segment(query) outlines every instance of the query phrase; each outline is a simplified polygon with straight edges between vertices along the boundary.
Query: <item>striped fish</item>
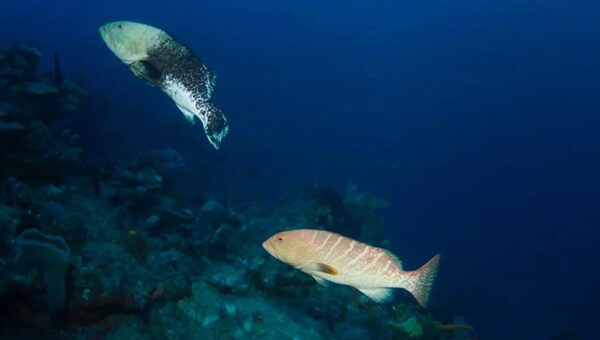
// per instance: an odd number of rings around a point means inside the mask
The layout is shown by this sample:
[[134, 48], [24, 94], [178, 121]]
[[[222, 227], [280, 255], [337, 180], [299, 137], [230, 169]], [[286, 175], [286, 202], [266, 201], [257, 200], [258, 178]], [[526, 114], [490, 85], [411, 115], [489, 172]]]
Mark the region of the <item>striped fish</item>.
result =
[[400, 260], [387, 250], [369, 245], [338, 234], [322, 230], [299, 229], [279, 232], [263, 242], [264, 249], [272, 256], [310, 275], [319, 283], [324, 285], [327, 281], [354, 287], [373, 300], [379, 303], [390, 301], [393, 296], [393, 288], [403, 288], [412, 294], [421, 306], [425, 307], [437, 272], [440, 255], [435, 256], [420, 268], [414, 271], [404, 271]]

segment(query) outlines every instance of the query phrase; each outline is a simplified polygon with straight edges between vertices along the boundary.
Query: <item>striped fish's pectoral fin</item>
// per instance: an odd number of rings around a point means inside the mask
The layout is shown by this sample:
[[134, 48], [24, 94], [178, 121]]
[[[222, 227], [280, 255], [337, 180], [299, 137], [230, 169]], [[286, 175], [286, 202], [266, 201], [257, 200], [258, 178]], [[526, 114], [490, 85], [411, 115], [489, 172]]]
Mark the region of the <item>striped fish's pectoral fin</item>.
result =
[[339, 272], [338, 271], [334, 266], [322, 263], [317, 263], [318, 269], [320, 271], [327, 274], [334, 275], [338, 275]]
[[378, 303], [383, 303], [391, 301], [394, 297], [393, 288], [362, 288], [364, 289], [356, 288], [361, 292], [367, 296], [372, 300]]
[[324, 279], [315, 275], [311, 275], [316, 281], [319, 285], [326, 286], [328, 285], [328, 282]]
[[321, 263], [313, 262], [306, 266], [306, 268], [312, 272], [320, 272], [325, 273], [331, 275], [338, 275], [338, 271], [334, 266], [323, 263]]
[[190, 123], [195, 124], [194, 115], [193, 113], [188, 110], [177, 104], [176, 105], [181, 112], [182, 112], [185, 117]]

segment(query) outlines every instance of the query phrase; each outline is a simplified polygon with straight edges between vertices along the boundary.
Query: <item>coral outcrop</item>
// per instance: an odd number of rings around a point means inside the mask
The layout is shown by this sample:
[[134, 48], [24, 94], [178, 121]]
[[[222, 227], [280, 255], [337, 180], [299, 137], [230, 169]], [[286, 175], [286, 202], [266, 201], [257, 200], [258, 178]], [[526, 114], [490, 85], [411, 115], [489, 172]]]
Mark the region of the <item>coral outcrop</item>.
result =
[[37, 74], [37, 64], [42, 56], [35, 49], [23, 46], [17, 46], [12, 48], [0, 50], [0, 165], [0, 176], [6, 177], [11, 174], [19, 173], [20, 179], [60, 182], [64, 179], [64, 175], [71, 174], [80, 166], [81, 150], [78, 146], [79, 137], [67, 129], [52, 129], [51, 124], [64, 116], [77, 110], [81, 99], [86, 93], [69, 81], [63, 81], [58, 88], [51, 83], [51, 74]]

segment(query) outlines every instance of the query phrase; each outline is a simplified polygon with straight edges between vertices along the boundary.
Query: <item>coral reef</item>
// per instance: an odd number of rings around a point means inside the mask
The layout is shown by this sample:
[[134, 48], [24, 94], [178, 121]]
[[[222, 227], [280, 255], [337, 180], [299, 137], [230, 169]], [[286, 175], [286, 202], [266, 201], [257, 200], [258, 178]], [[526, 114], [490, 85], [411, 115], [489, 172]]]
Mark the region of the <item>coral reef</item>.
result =
[[439, 326], [452, 321], [439, 319], [408, 298], [393, 305], [375, 305], [364, 300], [354, 301], [352, 289], [343, 286], [325, 287], [316, 284], [311, 277], [270, 258], [260, 245], [266, 237], [282, 229], [313, 227], [339, 231], [375, 244], [383, 242], [384, 224], [379, 211], [387, 207], [387, 202], [352, 185], [343, 193], [327, 190], [309, 190], [296, 199], [267, 209], [254, 202], [235, 204], [213, 197], [191, 199], [175, 191], [173, 170], [187, 166], [182, 156], [174, 149], [150, 150], [131, 159], [96, 164], [84, 160], [76, 135], [53, 124], [63, 116], [74, 111], [85, 92], [74, 85], [57, 70], [54, 75], [37, 73], [36, 67], [41, 55], [34, 49], [18, 46], [0, 51], [0, 225], [0, 338], [38, 338], [49, 335], [63, 339], [354, 339], [473, 339], [473, 334], [458, 328], [449, 331]]
[[22, 46], [18, 46], [0, 50], [0, 163], [4, 166], [0, 167], [0, 176], [5, 178], [12, 174], [18, 173], [21, 180], [62, 182], [65, 175], [72, 174], [81, 164], [81, 150], [77, 145], [79, 137], [67, 129], [53, 131], [51, 124], [67, 114], [76, 111], [85, 92], [66, 79], [58, 87], [52, 86], [50, 74], [39, 75], [36, 69], [41, 56], [35, 49]]

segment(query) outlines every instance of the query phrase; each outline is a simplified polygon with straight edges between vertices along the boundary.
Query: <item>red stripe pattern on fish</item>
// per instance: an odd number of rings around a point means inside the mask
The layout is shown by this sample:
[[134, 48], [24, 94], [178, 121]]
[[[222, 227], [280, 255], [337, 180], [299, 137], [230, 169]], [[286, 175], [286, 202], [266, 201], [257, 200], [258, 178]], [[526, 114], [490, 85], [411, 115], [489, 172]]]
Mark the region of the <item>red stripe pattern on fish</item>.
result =
[[375, 301], [380, 303], [389, 301], [393, 297], [392, 288], [403, 288], [410, 292], [421, 305], [425, 308], [438, 268], [440, 255], [435, 256], [419, 269], [412, 271], [404, 271], [400, 260], [390, 252], [382, 248], [374, 247], [369, 245], [338, 234], [322, 230], [304, 229], [284, 231], [276, 234], [263, 242], [263, 246], [270, 255], [312, 276], [319, 284], [324, 284], [328, 281], [354, 287]]

